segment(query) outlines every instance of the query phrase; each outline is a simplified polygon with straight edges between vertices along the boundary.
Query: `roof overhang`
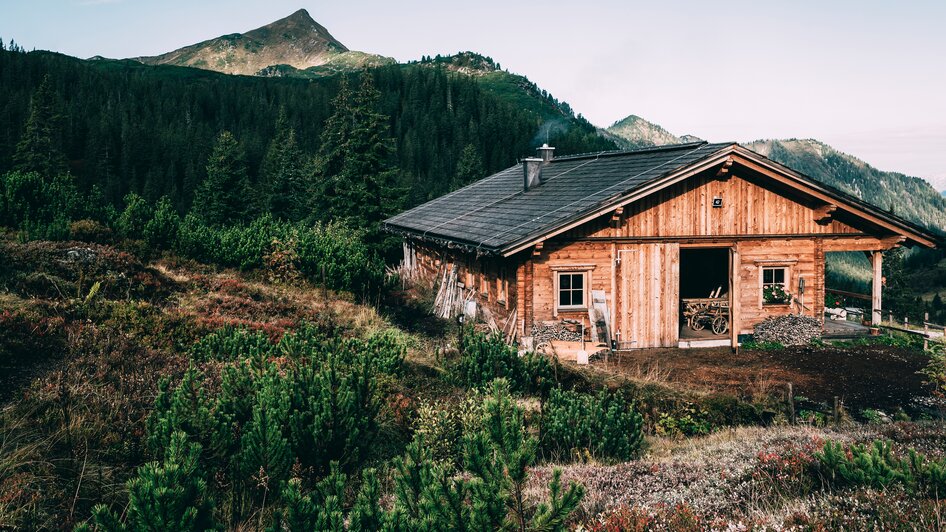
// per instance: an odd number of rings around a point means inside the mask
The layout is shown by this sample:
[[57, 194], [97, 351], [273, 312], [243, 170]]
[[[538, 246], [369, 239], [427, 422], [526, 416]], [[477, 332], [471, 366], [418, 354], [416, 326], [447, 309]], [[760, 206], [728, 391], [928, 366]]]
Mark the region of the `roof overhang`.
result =
[[866, 220], [914, 243], [931, 248], [936, 247], [941, 238], [936, 234], [875, 207], [863, 201], [805, 176], [737, 144], [732, 144], [689, 166], [680, 169], [627, 194], [620, 194], [583, 213], [552, 227], [528, 236], [499, 250], [503, 256], [511, 256], [535, 245], [641, 199], [719, 165], [736, 163], [821, 201], [835, 206], [839, 209]]
[[501, 250], [502, 256], [510, 256], [529, 248], [538, 242], [546, 240], [597, 218], [618, 208], [627, 205], [667, 187], [721, 164], [725, 163], [730, 156], [733, 145], [689, 166], [680, 169], [643, 187], [636, 189], [632, 193], [616, 195], [612, 200], [604, 202], [594, 209], [564, 222], [557, 227], [544, 231], [540, 234], [532, 235], [510, 245]]

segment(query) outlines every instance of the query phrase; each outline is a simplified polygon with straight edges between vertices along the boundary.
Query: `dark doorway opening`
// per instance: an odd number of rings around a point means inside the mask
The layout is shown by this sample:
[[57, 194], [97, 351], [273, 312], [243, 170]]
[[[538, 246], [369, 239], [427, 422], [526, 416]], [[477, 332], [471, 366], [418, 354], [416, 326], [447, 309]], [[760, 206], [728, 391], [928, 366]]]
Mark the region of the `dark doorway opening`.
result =
[[[680, 296], [681, 300], [680, 339], [719, 339], [722, 335], [713, 332], [712, 322], [715, 317], [722, 314], [728, 317], [729, 301], [729, 248], [681, 248], [680, 253]], [[697, 316], [694, 326], [693, 314]]]

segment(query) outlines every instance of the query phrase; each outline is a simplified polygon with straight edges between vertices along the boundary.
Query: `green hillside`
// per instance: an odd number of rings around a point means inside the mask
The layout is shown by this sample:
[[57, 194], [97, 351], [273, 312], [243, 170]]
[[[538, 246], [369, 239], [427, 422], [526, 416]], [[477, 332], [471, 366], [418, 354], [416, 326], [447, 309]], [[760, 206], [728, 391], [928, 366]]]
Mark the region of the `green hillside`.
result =
[[[946, 198], [923, 179], [896, 172], [881, 171], [853, 156], [839, 151], [824, 143], [811, 139], [784, 139], [780, 140], [760, 140], [744, 143], [746, 147], [808, 176], [844, 191], [923, 226], [941, 231], [946, 231]], [[692, 140], [692, 136], [677, 137], [660, 126], [635, 115], [630, 115], [602, 132], [603, 136], [610, 138], [617, 137], [620, 146], [637, 147], [669, 144]]]
[[811, 139], [788, 139], [784, 140], [762, 140], [746, 143], [747, 147], [789, 167], [825, 183], [843, 190], [923, 226], [946, 231], [946, 199], [925, 180], [895, 172], [882, 171], [851, 155], [841, 152], [822, 142]]
[[[255, 181], [264, 152], [274, 133], [277, 114], [283, 108], [305, 154], [314, 154], [340, 82], [340, 76], [312, 79], [233, 76], [192, 68], [144, 65], [133, 60], [81, 60], [55, 53], [0, 50], [0, 173], [11, 169], [13, 151], [23, 132], [32, 93], [48, 75], [62, 117], [61, 142], [71, 170], [84, 190], [98, 184], [111, 202], [117, 202], [132, 190], [152, 201], [167, 194], [181, 211], [186, 209], [204, 175], [204, 169], [214, 137], [222, 130], [231, 130], [245, 151], [251, 181]], [[463, 74], [445, 62], [381, 66], [370, 71], [381, 94], [381, 111], [390, 117], [390, 134], [396, 147], [399, 184], [408, 190], [406, 207], [444, 193], [464, 183], [456, 179], [458, 160], [465, 147], [484, 172], [493, 172], [516, 163], [545, 140], [545, 131], [562, 154], [615, 148], [613, 143], [599, 137], [593, 126], [522, 79], [501, 72], [479, 77]], [[555, 118], [556, 127], [548, 128], [551, 117]]]

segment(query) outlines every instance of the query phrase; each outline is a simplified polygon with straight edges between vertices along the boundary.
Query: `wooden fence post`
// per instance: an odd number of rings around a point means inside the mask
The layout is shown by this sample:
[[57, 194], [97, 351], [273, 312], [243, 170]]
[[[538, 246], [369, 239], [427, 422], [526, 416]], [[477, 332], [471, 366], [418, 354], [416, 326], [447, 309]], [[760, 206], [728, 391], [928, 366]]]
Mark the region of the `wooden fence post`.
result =
[[794, 425], [796, 423], [796, 419], [793, 389], [793, 385], [790, 381], [787, 385], [788, 396], [789, 416], [789, 420], [790, 424]]
[[839, 404], [839, 397], [834, 395], [833, 400], [833, 421], [835, 425], [839, 424], [840, 417]]
[[924, 313], [924, 324], [923, 322], [924, 330], [924, 351], [928, 350], [929, 330], [929, 324], [928, 326], [929, 318], [929, 312]]
[[894, 318], [892, 310], [891, 310], [889, 311], [888, 312], [888, 321], [890, 325], [894, 325]]

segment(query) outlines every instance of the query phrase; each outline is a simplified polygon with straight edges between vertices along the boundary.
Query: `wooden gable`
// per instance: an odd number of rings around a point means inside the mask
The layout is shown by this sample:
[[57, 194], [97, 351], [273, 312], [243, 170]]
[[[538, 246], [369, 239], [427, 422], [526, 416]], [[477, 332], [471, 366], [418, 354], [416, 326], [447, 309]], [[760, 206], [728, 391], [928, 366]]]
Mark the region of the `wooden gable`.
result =
[[754, 177], [735, 175], [722, 180], [717, 178], [715, 172], [706, 172], [679, 183], [674, 184], [623, 208], [615, 223], [593, 222], [569, 236], [578, 237], [582, 233], [591, 237], [718, 237], [863, 234], [863, 231], [836, 219], [824, 211], [823, 204], [765, 186], [764, 181]]

